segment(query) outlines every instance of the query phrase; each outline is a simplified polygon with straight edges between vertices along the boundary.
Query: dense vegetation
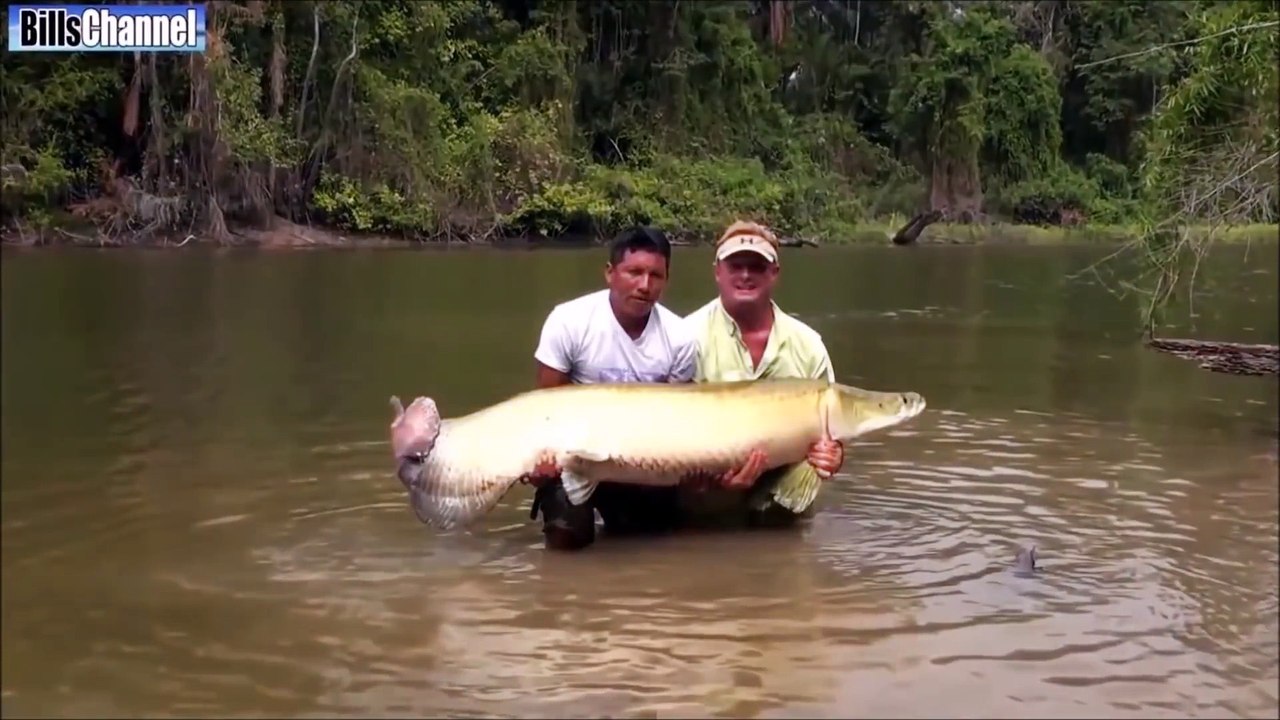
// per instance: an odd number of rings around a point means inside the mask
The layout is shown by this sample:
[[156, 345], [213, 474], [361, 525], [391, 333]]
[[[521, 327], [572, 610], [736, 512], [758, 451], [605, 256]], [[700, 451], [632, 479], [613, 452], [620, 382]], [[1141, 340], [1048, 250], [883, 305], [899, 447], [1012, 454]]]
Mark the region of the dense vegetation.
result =
[[66, 207], [108, 233], [137, 239], [158, 230], [229, 239], [235, 227], [262, 226], [275, 217], [371, 232], [481, 238], [497, 233], [607, 231], [638, 221], [705, 238], [733, 216], [755, 216], [789, 235], [836, 241], [854, 239], [865, 222], [934, 209], [952, 222], [1008, 221], [1048, 225], [1123, 224], [1154, 228], [1170, 217], [1273, 223], [1277, 215], [1277, 6], [1272, 2], [901, 1], [459, 0], [451, 2], [209, 2], [209, 48], [206, 55], [5, 54], [3, 104], [4, 221], [7, 227], [47, 228]]

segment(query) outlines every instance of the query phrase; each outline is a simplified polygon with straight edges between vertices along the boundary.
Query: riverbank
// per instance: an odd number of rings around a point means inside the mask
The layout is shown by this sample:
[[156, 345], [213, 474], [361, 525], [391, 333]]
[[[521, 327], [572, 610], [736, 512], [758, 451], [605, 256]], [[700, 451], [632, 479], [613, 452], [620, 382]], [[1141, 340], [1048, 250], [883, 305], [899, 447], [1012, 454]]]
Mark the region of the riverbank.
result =
[[[37, 229], [26, 227], [6, 227], [0, 234], [0, 243], [7, 247], [159, 248], [176, 249], [217, 245], [275, 250], [294, 249], [355, 249], [467, 246], [591, 245], [608, 239], [591, 235], [556, 236], [551, 237], [529, 234], [512, 237], [459, 237], [429, 241], [400, 235], [356, 232], [318, 225], [306, 226], [277, 217], [269, 229], [243, 227], [231, 229], [231, 241], [220, 243], [203, 234], [157, 233], [109, 237], [90, 224], [68, 215]], [[925, 227], [916, 244], [1014, 244], [1037, 245], [1066, 244], [1119, 244], [1138, 237], [1138, 228], [1114, 225], [1042, 226], [1001, 222], [990, 222], [979, 224], [937, 223]], [[909, 218], [895, 216], [852, 225], [847, 235], [823, 241], [807, 238], [784, 238], [784, 242], [797, 247], [828, 245], [887, 245]], [[1280, 242], [1280, 224], [1251, 224], [1220, 228], [1217, 240], [1225, 243]], [[677, 229], [665, 228], [679, 245], [697, 245], [712, 242], [714, 237]], [[1202, 236], [1209, 231], [1207, 226], [1193, 229]]]

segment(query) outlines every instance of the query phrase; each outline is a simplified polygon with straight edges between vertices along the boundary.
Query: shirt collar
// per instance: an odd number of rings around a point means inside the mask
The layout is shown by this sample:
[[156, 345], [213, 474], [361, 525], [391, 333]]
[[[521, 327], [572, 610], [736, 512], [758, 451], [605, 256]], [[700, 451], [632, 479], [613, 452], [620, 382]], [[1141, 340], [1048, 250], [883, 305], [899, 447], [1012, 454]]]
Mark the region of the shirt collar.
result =
[[[766, 351], [772, 346], [780, 350], [787, 342], [790, 334], [785, 326], [786, 321], [784, 313], [774, 300], [770, 300], [774, 316]], [[714, 310], [720, 317], [721, 321], [726, 323], [729, 329], [730, 336], [742, 343], [742, 336], [740, 328], [735, 320], [725, 310], [719, 296], [715, 300]]]

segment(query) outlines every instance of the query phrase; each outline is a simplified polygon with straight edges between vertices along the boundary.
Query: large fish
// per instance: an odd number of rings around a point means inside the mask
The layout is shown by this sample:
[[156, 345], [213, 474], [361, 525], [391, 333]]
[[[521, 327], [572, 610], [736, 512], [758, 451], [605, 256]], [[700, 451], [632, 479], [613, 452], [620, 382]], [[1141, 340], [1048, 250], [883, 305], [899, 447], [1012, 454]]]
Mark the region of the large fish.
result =
[[[766, 380], [758, 381], [687, 384], [603, 384], [569, 385], [526, 392], [462, 417], [443, 419], [432, 399], [419, 396], [405, 409], [397, 397], [390, 398], [396, 415], [391, 425], [391, 446], [414, 511], [423, 523], [445, 529], [468, 524], [492, 509], [509, 489], [530, 473], [541, 458], [553, 458], [563, 470], [561, 478], [569, 501], [577, 506], [588, 501], [600, 480], [667, 487], [694, 473], [722, 473], [745, 462], [753, 448], [763, 447], [770, 468], [803, 461], [810, 446], [825, 436], [844, 441], [915, 418], [927, 405], [918, 393], [875, 392], [820, 380]], [[803, 509], [817, 496], [816, 482], [808, 495], [794, 501]]]

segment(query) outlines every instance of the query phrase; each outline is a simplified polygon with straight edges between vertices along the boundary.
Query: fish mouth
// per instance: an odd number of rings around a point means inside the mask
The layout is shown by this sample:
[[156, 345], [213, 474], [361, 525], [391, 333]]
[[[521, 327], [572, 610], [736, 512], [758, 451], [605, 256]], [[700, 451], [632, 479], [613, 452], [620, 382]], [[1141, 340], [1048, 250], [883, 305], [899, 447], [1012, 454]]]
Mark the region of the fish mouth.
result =
[[898, 415], [901, 419], [905, 420], [914, 418], [919, 415], [926, 409], [927, 405], [926, 401], [920, 394], [913, 392], [902, 393], [902, 400], [903, 404], [902, 409]]
[[422, 458], [412, 457], [404, 457], [400, 459], [396, 474], [397, 477], [408, 491], [413, 492], [420, 486], [421, 474], [423, 469]]
[[422, 473], [424, 469], [423, 458], [415, 457], [403, 457], [400, 462], [396, 475], [407, 491], [408, 504], [420, 522], [429, 525], [433, 524], [434, 518], [429, 501], [423, 487], [422, 478]]
[[409, 504], [419, 522], [425, 525], [432, 525], [436, 522], [426, 495], [419, 487], [414, 487], [409, 490], [408, 496]]
[[[856, 435], [862, 435], [903, 423], [920, 415], [926, 409], [927, 404], [923, 396], [915, 392], [903, 392], [893, 399], [897, 401], [885, 403], [891, 406], [896, 405], [896, 409], [890, 409], [886, 412], [877, 412], [865, 420], [858, 426]], [[882, 404], [880, 409], [887, 409]]]

